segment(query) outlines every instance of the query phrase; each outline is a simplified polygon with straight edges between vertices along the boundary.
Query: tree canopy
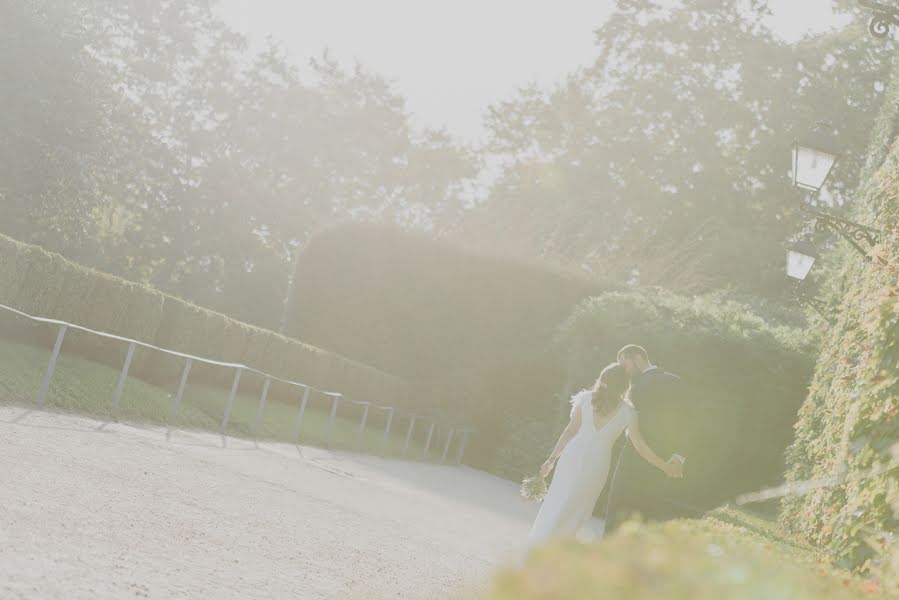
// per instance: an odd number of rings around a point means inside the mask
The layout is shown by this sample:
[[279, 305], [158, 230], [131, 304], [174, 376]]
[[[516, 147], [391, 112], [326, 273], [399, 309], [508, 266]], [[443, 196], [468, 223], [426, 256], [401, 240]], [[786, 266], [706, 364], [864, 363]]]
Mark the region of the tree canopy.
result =
[[295, 252], [316, 231], [338, 220], [370, 220], [395, 223], [457, 240], [470, 247], [593, 273], [598, 279], [698, 293], [721, 290], [738, 295], [776, 297], [783, 287], [781, 243], [798, 228], [797, 195], [787, 176], [789, 144], [798, 128], [827, 119], [839, 130], [847, 151], [828, 192], [841, 203], [853, 185], [861, 154], [890, 66], [889, 47], [869, 40], [862, 18], [841, 29], [787, 43], [765, 27], [765, 2], [686, 0], [675, 5], [647, 0], [617, 0], [614, 14], [596, 30], [596, 60], [549, 89], [529, 85], [487, 110], [489, 142], [475, 149], [444, 132], [413, 128], [404, 100], [391, 83], [361, 65], [346, 70], [324, 54], [313, 62], [314, 76], [305, 78], [277, 45], [256, 51], [216, 16], [213, 0], [44, 0], [3, 2], [0, 74], [10, 85], [0, 101], [0, 231], [111, 272], [145, 282], [260, 325], [275, 327]]
[[460, 208], [470, 180], [476, 173], [477, 157], [442, 131], [414, 131], [402, 98], [386, 80], [359, 66], [347, 72], [325, 55], [314, 62], [314, 80], [302, 81], [296, 68], [276, 46], [251, 54], [244, 39], [215, 17], [212, 1], [168, 0], [161, 2], [81, 0], [74, 2], [5, 2], [2, 20], [10, 50], [0, 57], [0, 72], [6, 81], [22, 82], [4, 97], [0, 126], [5, 187], [2, 191], [3, 232], [57, 250], [89, 264], [138, 279], [270, 327], [283, 298], [292, 251], [319, 227], [347, 217], [384, 220], [425, 229]]
[[458, 234], [471, 243], [499, 245], [506, 252], [535, 255], [560, 264], [580, 266], [613, 279], [700, 293], [724, 288], [739, 293], [770, 295], [783, 286], [782, 243], [797, 227], [798, 194], [788, 180], [789, 149], [796, 132], [822, 119], [838, 129], [847, 152], [829, 190], [838, 198], [852, 187], [890, 64], [890, 49], [868, 38], [861, 20], [844, 30], [811, 36], [792, 44], [777, 37], [765, 26], [766, 2], [687, 0], [676, 4], [638, 0], [618, 0], [616, 13], [596, 31], [597, 57], [589, 67], [574, 73], [552, 90], [527, 87], [508, 100], [490, 108], [486, 121], [491, 134], [487, 152], [503, 166], [485, 204], [468, 214]]

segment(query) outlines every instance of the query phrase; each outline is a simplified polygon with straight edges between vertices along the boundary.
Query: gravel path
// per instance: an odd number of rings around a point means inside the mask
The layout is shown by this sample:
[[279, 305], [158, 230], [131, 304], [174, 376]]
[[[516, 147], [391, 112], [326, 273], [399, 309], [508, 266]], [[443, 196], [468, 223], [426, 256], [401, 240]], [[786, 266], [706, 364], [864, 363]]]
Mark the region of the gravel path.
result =
[[283, 444], [255, 444], [229, 438], [224, 449], [219, 435], [175, 431], [167, 442], [164, 429], [113, 424], [71, 415], [0, 406], [0, 598], [367, 598], [445, 598], [483, 589], [494, 568], [517, 557], [536, 509], [518, 498], [516, 485], [467, 468], [407, 463]]

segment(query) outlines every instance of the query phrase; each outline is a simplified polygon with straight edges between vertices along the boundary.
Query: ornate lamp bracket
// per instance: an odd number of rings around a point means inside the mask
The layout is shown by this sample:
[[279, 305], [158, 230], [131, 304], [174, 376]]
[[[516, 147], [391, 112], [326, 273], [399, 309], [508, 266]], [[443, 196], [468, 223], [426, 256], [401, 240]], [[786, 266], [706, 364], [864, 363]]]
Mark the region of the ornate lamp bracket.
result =
[[820, 232], [829, 232], [834, 233], [844, 238], [860, 253], [870, 260], [870, 254], [862, 245], [867, 244], [869, 248], [878, 245], [881, 234], [879, 230], [849, 221], [814, 209], [803, 203], [801, 205], [802, 211], [815, 218], [815, 231]]
[[816, 312], [826, 321], [832, 325], [835, 324], [835, 320], [830, 312], [826, 302], [816, 297], [808, 295], [801, 291], [796, 291], [796, 299], [799, 303], [812, 309]]
[[899, 26], [899, 9], [887, 5], [879, 2], [875, 2], [871, 0], [858, 0], [859, 5], [872, 11], [872, 17], [869, 26], [869, 31], [874, 37], [881, 38], [886, 38], [892, 26]]

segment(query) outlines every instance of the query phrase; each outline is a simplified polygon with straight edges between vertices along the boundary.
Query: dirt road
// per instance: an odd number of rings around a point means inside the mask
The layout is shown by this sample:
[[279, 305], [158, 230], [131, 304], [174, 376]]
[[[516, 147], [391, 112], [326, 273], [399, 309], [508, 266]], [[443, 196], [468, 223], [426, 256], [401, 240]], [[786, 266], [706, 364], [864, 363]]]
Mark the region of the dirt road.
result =
[[225, 448], [219, 435], [176, 431], [168, 441], [163, 429], [114, 424], [71, 415], [0, 406], [0, 598], [367, 598], [458, 598], [460, 591], [482, 589], [494, 568], [516, 557], [537, 508], [519, 499], [515, 485], [470, 469], [393, 461], [282, 444], [255, 444], [229, 438]]

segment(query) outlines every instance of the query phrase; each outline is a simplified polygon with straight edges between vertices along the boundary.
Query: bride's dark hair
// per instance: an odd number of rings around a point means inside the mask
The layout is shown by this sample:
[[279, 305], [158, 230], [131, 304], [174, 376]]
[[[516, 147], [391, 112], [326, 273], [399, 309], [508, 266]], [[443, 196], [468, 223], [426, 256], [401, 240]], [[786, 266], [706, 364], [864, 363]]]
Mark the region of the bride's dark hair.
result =
[[629, 379], [625, 368], [617, 362], [611, 364], [604, 368], [592, 389], [592, 401], [594, 412], [600, 416], [606, 416], [612, 413], [620, 404], [629, 388]]

